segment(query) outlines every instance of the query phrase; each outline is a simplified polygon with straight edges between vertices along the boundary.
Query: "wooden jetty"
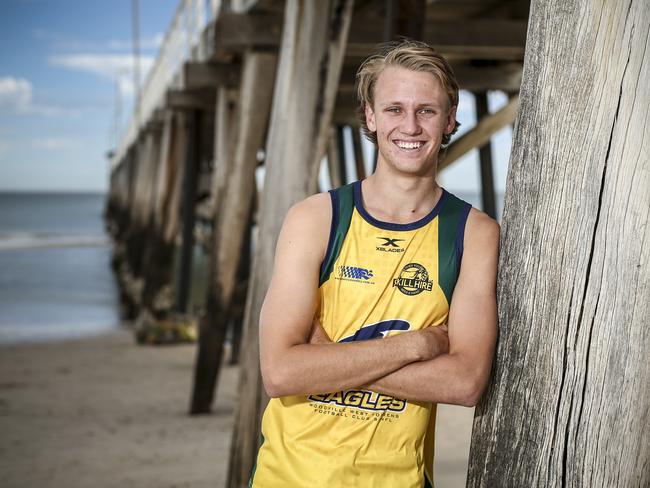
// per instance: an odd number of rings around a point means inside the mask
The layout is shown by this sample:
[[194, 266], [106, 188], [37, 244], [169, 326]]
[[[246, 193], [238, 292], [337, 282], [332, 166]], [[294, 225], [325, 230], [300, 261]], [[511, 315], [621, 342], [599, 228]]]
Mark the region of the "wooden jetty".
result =
[[[484, 210], [495, 216], [494, 188], [489, 144], [492, 134], [515, 121], [519, 101], [529, 10], [539, 18], [544, 15], [565, 15], [564, 7], [544, 7], [542, 0], [531, 3], [527, 0], [211, 0], [181, 0], [155, 63], [144, 86], [128, 130], [113, 155], [107, 218], [115, 243], [114, 265], [119, 279], [125, 315], [145, 325], [187, 316], [193, 253], [200, 246], [209, 262], [204, 310], [199, 319], [199, 343], [190, 413], [209, 413], [218, 379], [227, 328], [233, 326], [233, 349], [241, 351], [240, 400], [230, 458], [229, 487], [246, 486], [258, 445], [260, 416], [267, 400], [261, 387], [257, 341], [259, 312], [270, 278], [275, 243], [284, 214], [293, 203], [319, 190], [321, 166], [333, 186], [364, 177], [368, 166], [364, 163], [354, 93], [355, 70], [380, 42], [404, 36], [427, 41], [449, 59], [463, 88], [476, 94], [478, 124], [450, 144], [440, 168], [444, 169], [470, 150], [479, 147]], [[486, 91], [502, 90], [510, 96], [506, 106], [494, 114], [487, 111]], [[526, 55], [537, 69], [544, 54], [539, 39]], [[345, 136], [351, 127], [355, 164], [346, 164]], [[487, 484], [474, 474], [478, 486], [506, 486], [491, 478]], [[618, 7], [600, 1], [591, 14]], [[580, 2], [570, 2], [565, 10], [575, 12]], [[484, 455], [486, 448], [474, 448], [474, 456]], [[642, 1], [625, 1], [640, 10]], [[524, 204], [511, 197], [509, 207]]]

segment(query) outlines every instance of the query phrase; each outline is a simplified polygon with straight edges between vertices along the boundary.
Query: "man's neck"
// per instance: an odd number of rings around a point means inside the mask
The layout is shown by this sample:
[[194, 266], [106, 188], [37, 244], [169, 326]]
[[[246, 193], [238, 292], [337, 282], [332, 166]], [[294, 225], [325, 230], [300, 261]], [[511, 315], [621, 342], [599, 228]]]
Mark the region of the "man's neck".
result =
[[365, 209], [374, 217], [380, 220], [396, 223], [408, 223], [416, 221], [427, 215], [435, 206], [442, 194], [442, 191], [435, 181], [435, 175], [424, 176], [402, 175], [390, 174], [378, 166], [377, 171], [362, 183], [363, 204]]

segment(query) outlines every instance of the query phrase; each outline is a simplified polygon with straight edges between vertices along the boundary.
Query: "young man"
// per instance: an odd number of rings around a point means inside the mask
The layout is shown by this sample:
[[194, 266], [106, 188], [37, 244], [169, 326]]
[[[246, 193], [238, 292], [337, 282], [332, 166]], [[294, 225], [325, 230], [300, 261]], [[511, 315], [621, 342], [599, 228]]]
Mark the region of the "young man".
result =
[[260, 329], [262, 376], [271, 400], [264, 415], [262, 429], [264, 439], [250, 484], [255, 487], [420, 487], [432, 484], [435, 404], [439, 402], [471, 406], [479, 400], [489, 377], [496, 335], [495, 286], [499, 227], [494, 221], [436, 185], [438, 153], [457, 128], [458, 87], [449, 64], [425, 43], [404, 41], [365, 61], [357, 75], [365, 134], [378, 146], [377, 171], [366, 179], [325, 194], [314, 195], [290, 208], [279, 237], [273, 278], [262, 309]]

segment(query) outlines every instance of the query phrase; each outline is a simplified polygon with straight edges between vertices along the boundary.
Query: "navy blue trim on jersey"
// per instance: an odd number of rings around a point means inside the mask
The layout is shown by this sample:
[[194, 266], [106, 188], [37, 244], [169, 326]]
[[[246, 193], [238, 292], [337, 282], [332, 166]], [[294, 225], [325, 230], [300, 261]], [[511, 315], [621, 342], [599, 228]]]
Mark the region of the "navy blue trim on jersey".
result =
[[332, 207], [332, 213], [331, 224], [327, 248], [324, 258], [321, 264], [320, 271], [320, 276], [324, 276], [323, 275], [328, 264], [328, 258], [331, 253], [334, 241], [339, 218], [339, 201], [336, 195], [336, 189], [329, 190]]
[[464, 249], [464, 238], [466, 223], [468, 217], [472, 207], [468, 204], [462, 209], [462, 213], [459, 220], [455, 243], [456, 251], [456, 262], [457, 276], [460, 272], [461, 263]]
[[414, 222], [405, 224], [401, 224], [381, 221], [373, 217], [367, 212], [363, 206], [363, 202], [361, 185], [361, 181], [356, 181], [353, 186], [354, 192], [354, 201], [355, 207], [364, 220], [368, 223], [380, 229], [394, 231], [409, 231], [418, 229], [426, 225], [434, 219], [438, 214], [448, 196], [448, 192], [442, 188], [442, 194], [439, 200], [431, 211], [424, 217]]

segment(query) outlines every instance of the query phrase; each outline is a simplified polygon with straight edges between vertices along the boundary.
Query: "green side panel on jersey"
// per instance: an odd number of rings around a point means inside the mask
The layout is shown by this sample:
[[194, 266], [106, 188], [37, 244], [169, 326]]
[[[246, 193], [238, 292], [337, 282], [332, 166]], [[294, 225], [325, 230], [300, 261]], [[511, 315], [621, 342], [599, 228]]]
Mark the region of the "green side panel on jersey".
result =
[[[253, 486], [253, 482], [257, 466], [257, 455], [256, 458], [248, 483], [248, 488], [252, 488]], [[264, 443], [265, 439], [263, 435], [261, 433], [260, 437], [261, 437], [260, 445], [258, 449], [258, 454], [259, 456], [259, 451]]]
[[423, 488], [434, 488], [432, 484], [429, 480], [426, 474], [425, 473], [424, 479], [424, 483]]
[[458, 275], [459, 271], [459, 259], [457, 245], [456, 243], [459, 231], [459, 226], [462, 220], [463, 226], [468, 210], [468, 204], [462, 200], [451, 194], [449, 194], [439, 215], [438, 238], [438, 265], [439, 273], [438, 280], [447, 300], [448, 304], [451, 304], [451, 299]]
[[353, 184], [349, 184], [335, 190], [334, 195], [336, 202], [333, 208], [333, 217], [330, 241], [328, 247], [328, 251], [322, 264], [319, 285], [320, 286], [328, 280], [333, 270], [336, 261], [340, 254], [342, 246], [349, 228], [354, 208]]

